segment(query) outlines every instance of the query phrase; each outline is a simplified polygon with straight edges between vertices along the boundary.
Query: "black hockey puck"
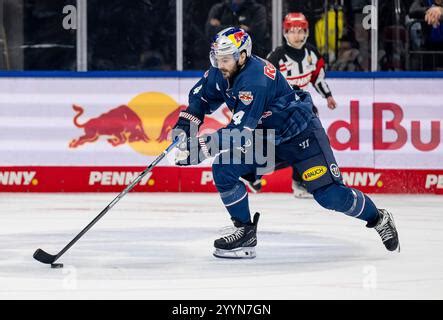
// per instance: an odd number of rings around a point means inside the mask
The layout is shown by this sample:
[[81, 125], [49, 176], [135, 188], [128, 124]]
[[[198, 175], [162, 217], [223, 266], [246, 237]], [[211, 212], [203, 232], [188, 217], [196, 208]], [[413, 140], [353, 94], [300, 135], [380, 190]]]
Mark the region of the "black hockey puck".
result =
[[59, 263], [53, 263], [52, 265], [51, 263], [51, 268], [63, 268], [63, 264]]

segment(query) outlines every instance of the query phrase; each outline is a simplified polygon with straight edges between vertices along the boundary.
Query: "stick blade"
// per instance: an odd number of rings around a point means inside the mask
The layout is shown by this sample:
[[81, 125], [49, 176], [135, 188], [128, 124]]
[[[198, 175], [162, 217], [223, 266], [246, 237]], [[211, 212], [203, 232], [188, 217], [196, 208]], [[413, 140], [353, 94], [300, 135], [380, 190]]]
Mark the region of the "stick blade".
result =
[[51, 264], [56, 260], [56, 256], [49, 254], [43, 250], [41, 249], [37, 249], [34, 254], [33, 257], [38, 261], [45, 264]]

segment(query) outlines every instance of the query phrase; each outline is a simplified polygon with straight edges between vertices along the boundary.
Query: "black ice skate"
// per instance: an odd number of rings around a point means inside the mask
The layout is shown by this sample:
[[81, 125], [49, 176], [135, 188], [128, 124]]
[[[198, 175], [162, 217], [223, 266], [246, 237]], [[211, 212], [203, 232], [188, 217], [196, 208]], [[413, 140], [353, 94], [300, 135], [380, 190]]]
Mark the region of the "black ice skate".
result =
[[400, 245], [398, 235], [392, 214], [384, 209], [378, 209], [379, 214], [379, 218], [377, 222], [373, 225], [366, 225], [370, 228], [374, 228], [378, 233], [382, 239], [384, 245], [389, 251], [393, 251], [397, 250], [400, 251]]
[[253, 223], [244, 224], [238, 221], [234, 221], [235, 228], [233, 233], [225, 236], [219, 239], [215, 240], [214, 244], [215, 250], [213, 254], [215, 257], [222, 258], [240, 259], [241, 258], [255, 258], [256, 254], [255, 251], [255, 247], [257, 244], [257, 238], [256, 234], [257, 230], [257, 225], [259, 218], [259, 212], [254, 215]]

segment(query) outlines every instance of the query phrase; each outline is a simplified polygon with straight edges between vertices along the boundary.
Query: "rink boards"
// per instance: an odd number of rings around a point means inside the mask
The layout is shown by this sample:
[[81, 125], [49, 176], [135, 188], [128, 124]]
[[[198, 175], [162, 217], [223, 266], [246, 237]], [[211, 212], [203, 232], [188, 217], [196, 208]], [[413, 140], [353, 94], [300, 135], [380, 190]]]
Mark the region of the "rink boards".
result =
[[[119, 192], [146, 168], [140, 167], [3, 167], [0, 176], [0, 191], [7, 192]], [[368, 193], [420, 193], [443, 194], [443, 170], [406, 170], [355, 168], [341, 168], [345, 184], [359, 189]], [[215, 192], [211, 168], [193, 168], [157, 167], [140, 182], [134, 189], [135, 192]], [[262, 192], [291, 192], [291, 169], [284, 169], [269, 175], [265, 175], [262, 179], [264, 184]]]
[[[118, 192], [169, 145], [168, 134], [180, 111], [187, 106], [188, 91], [198, 79], [194, 78], [0, 78], [0, 125], [2, 129], [0, 149], [0, 192]], [[320, 111], [320, 117], [329, 137], [346, 183], [371, 193], [432, 193], [443, 194], [443, 152], [442, 145], [443, 93], [437, 89], [443, 87], [443, 79], [417, 79], [411, 78], [393, 79], [373, 78], [345, 79], [329, 79], [329, 85], [338, 104], [337, 110], [328, 110], [325, 101], [316, 92], [312, 92], [313, 99]], [[136, 187], [135, 191], [206, 192], [215, 191], [209, 162], [193, 168], [176, 168], [169, 157]], [[291, 192], [290, 171], [284, 170], [265, 177], [264, 192]], [[224, 106], [205, 119], [204, 132], [211, 132], [228, 124], [230, 115]]]

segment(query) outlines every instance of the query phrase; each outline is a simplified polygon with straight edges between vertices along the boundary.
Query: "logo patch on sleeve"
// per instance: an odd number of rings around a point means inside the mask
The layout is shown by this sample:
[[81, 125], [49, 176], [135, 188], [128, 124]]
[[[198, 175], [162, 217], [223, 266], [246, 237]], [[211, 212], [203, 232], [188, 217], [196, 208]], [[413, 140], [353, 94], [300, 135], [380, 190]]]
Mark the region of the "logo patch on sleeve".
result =
[[339, 169], [337, 165], [335, 164], [331, 164], [330, 166], [330, 170], [333, 176], [334, 176], [338, 178], [339, 178], [341, 174]]
[[318, 179], [323, 176], [327, 172], [327, 168], [324, 166], [315, 166], [317, 167], [313, 167], [307, 170], [303, 173], [302, 177], [304, 181], [312, 181]]
[[252, 92], [248, 91], [240, 91], [239, 94], [239, 98], [245, 106], [246, 105], [250, 105], [253, 101], [254, 98]]

